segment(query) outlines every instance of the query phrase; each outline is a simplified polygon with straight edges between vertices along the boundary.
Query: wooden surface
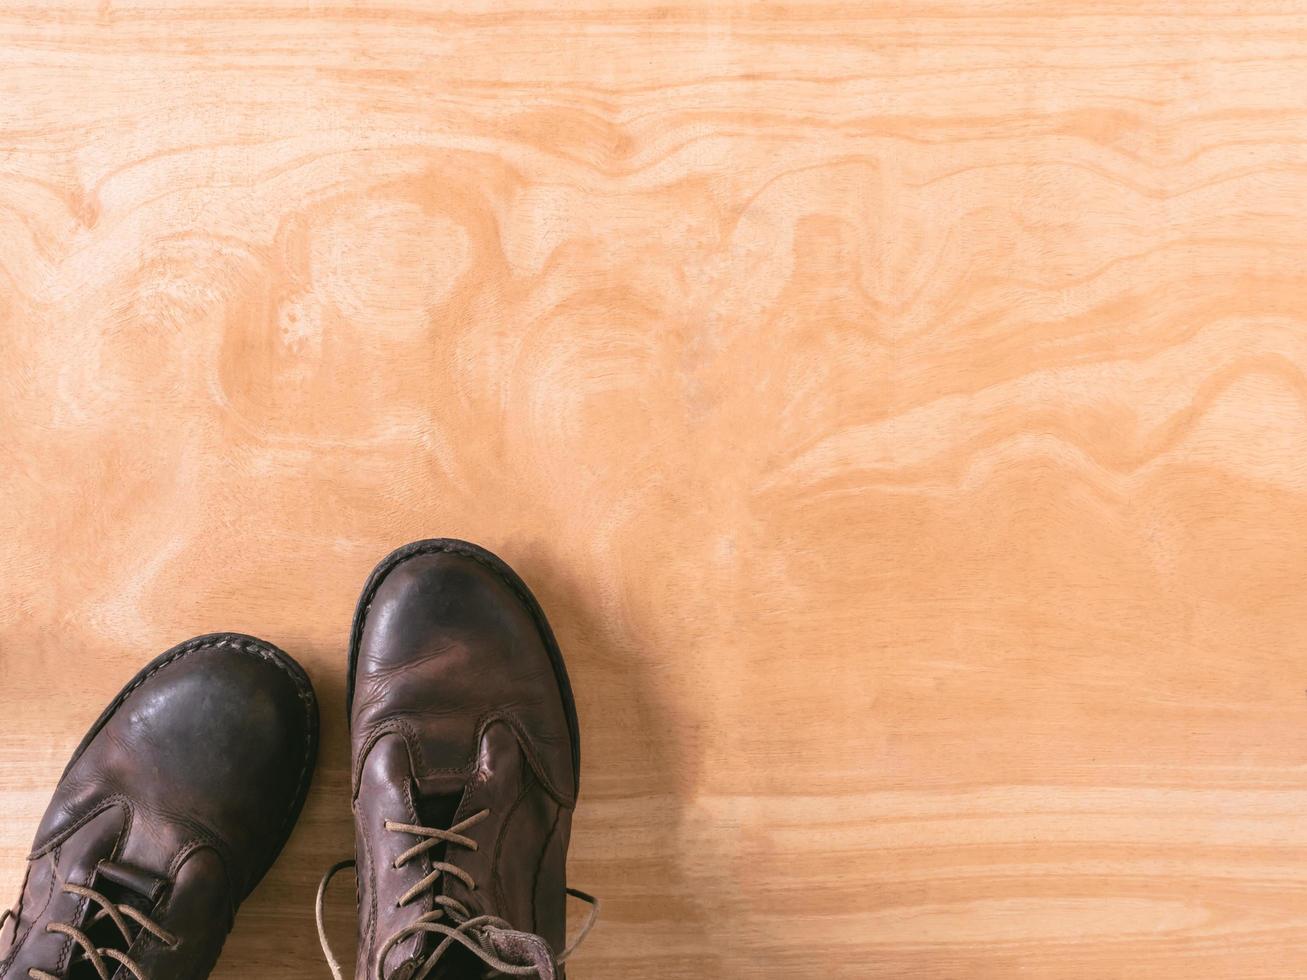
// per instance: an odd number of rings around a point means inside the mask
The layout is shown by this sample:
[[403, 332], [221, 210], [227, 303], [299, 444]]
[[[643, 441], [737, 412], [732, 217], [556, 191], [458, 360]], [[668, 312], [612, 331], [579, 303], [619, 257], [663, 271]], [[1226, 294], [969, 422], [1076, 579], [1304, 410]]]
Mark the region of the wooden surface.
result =
[[[314, 792], [287, 854], [244, 911], [215, 977], [323, 978], [310, 908], [318, 873], [351, 848], [341, 704], [348, 618], [367, 571], [392, 547], [422, 535], [466, 536], [502, 553], [537, 590], [559, 633], [579, 696], [585, 765], [571, 877], [606, 900], [604, 920], [572, 968], [576, 980], [692, 978], [1301, 978], [1307, 966], [1307, 4], [1278, 0], [663, 5], [639, 0], [203, 5], [43, 2], [0, 7], [0, 848], [5, 902], [55, 777], [86, 726], [142, 661], [192, 633], [231, 628], [268, 637], [304, 662], [324, 700], [325, 746]], [[332, 929], [348, 934], [348, 886], [340, 889]]]

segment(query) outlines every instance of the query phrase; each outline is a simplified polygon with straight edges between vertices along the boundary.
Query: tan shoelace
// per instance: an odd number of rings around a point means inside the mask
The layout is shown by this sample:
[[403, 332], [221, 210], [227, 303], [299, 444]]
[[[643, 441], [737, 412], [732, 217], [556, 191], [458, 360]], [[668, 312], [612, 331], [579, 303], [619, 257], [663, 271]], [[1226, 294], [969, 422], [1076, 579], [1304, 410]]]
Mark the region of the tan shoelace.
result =
[[[482, 960], [490, 970], [500, 974], [524, 976], [539, 974], [537, 967], [508, 963], [497, 954], [490, 941], [488, 930], [512, 931], [512, 926], [501, 918], [489, 915], [472, 916], [463, 904], [444, 894], [435, 894], [431, 897], [437, 906], [390, 936], [383, 945], [377, 960], [376, 980], [384, 980], [384, 964], [389, 953], [399, 944], [413, 935], [428, 933], [444, 936], [442, 940], [412, 976], [410, 980], [424, 980], [452, 945], [460, 944]], [[387, 831], [409, 834], [423, 839], [394, 859], [393, 866], [396, 870], [443, 843], [478, 850], [478, 842], [462, 834], [491, 813], [487, 808], [445, 830], [389, 821], [383, 825]], [[344, 860], [331, 867], [321, 880], [316, 899], [316, 919], [322, 950], [335, 980], [344, 980], [342, 967], [330, 948], [325, 926], [325, 898], [328, 885], [338, 872], [355, 865], [355, 860]], [[450, 874], [462, 881], [469, 889], [476, 889], [476, 883], [466, 871], [446, 862], [432, 860], [430, 872], [396, 901], [398, 908], [407, 905], [437, 882], [442, 874]], [[566, 961], [592, 928], [599, 910], [599, 901], [588, 894], [569, 888], [566, 893], [591, 905], [591, 912], [574, 941], [554, 958], [558, 964]]]
[[[100, 906], [91, 921], [92, 926], [108, 917], [120, 933], [129, 949], [134, 939], [126, 920], [131, 919], [144, 931], [166, 945], [175, 947], [179, 940], [156, 924], [145, 915], [131, 906], [113, 903], [110, 899], [93, 889], [69, 883], [63, 887], [63, 891], [91, 901]], [[62, 934], [73, 940], [80, 948], [79, 952], [85, 961], [91, 963], [101, 980], [110, 980], [117, 967], [111, 968], [105, 960], [111, 960], [125, 968], [136, 980], [147, 980], [140, 966], [129, 957], [116, 949], [97, 946], [85, 932], [65, 923], [50, 923], [46, 927], [47, 932]], [[34, 968], [28, 971], [29, 980], [62, 980], [58, 975]], [[7, 909], [0, 917], [0, 927], [14, 914]]]

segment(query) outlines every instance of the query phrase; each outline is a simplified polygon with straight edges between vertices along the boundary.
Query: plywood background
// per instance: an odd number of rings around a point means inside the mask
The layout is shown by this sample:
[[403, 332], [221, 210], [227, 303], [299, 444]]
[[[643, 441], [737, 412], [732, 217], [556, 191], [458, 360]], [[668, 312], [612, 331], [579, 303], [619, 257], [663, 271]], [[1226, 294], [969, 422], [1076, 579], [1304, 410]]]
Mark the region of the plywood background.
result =
[[394, 545], [430, 534], [468, 537], [504, 554], [537, 590], [558, 629], [579, 695], [586, 763], [571, 873], [606, 900], [606, 917], [572, 970], [577, 980], [692, 978], [1302, 978], [1307, 962], [1307, 4], [1276, 0], [660, 4], [641, 0], [204, 4], [38, 2], [0, 5], [0, 877], [6, 902], [54, 778], [95, 713], [144, 659], [196, 632], [235, 628], [267, 637], [303, 660], [324, 699], [325, 745], [315, 790], [287, 854], [243, 914], [216, 977], [322, 978], [310, 908], [318, 873], [350, 848], [341, 680], [350, 611], [367, 571]]

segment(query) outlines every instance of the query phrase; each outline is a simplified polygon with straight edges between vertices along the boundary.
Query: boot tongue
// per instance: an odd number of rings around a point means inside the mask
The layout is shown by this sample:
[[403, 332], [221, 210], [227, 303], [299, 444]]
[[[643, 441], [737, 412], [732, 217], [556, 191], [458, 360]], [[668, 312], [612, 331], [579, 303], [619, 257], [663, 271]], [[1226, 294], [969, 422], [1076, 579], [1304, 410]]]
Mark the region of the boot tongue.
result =
[[[424, 793], [419, 781], [415, 779], [412, 786], [413, 801], [419, 824], [426, 827], [443, 829], [451, 825], [455, 814], [463, 797], [463, 791], [461, 787], [455, 792], [436, 792]], [[443, 860], [446, 846], [444, 842], [430, 852], [432, 860]]]
[[[425, 827], [447, 829], [457, 820], [460, 809], [466, 802], [466, 773], [444, 771], [431, 774], [413, 774], [408, 751], [401, 739], [390, 738], [376, 748], [370, 769], [363, 775], [367, 786], [362, 798], [380, 801], [384, 794], [389, 801], [375, 818], [402, 819]], [[411, 980], [444, 937], [438, 934], [421, 933], [408, 937], [387, 959], [386, 980]], [[454, 943], [442, 956], [425, 980], [460, 980], [482, 976], [484, 964], [460, 945]], [[432, 862], [456, 859], [458, 850], [442, 842], [427, 852], [425, 860], [415, 859], [405, 872], [390, 871], [386, 874], [404, 874], [411, 884], [424, 875]], [[423, 912], [421, 902], [414, 902], [401, 918], [409, 922]], [[419, 838], [403, 838], [403, 848], [419, 842]], [[454, 925], [447, 919], [441, 919], [448, 925]]]
[[[412, 783], [412, 796], [419, 824], [426, 827], [445, 829], [452, 825], [465, 795], [460, 782], [456, 791], [447, 781], [413, 778]], [[461, 946], [456, 944], [443, 954], [442, 959], [428, 976], [428, 980], [453, 980], [480, 975], [481, 961]], [[391, 976], [390, 980], [409, 980], [445, 936], [428, 933], [420, 944], [418, 957], [403, 964]], [[449, 846], [443, 842], [429, 852], [430, 861], [447, 861]], [[443, 919], [446, 924], [453, 925], [448, 919]]]
[[149, 912], [157, 902], [167, 884], [166, 880], [145, 870], [117, 862], [102, 860], [97, 864], [95, 889], [120, 904], [128, 904], [142, 912]]
[[[427, 853], [430, 860], [455, 864], [472, 875], [482, 888], [471, 893], [457, 877], [444, 874], [434, 887], [466, 907], [472, 916], [485, 912], [500, 915], [507, 911], [488, 905], [495, 828], [520, 793], [525, 764], [517, 738], [506, 724], [498, 722], [487, 727], [479, 740], [476, 764], [470, 774], [445, 771], [428, 775], [414, 775], [409, 765], [404, 766], [405, 785], [418, 823], [426, 827], [447, 829], [484, 808], [498, 815], [462, 832], [480, 843], [478, 851], [442, 843]], [[463, 980], [485, 974], [484, 961], [458, 943], [453, 943], [444, 953], [426, 980]], [[406, 961], [394, 956], [386, 980], [410, 980], [444, 937], [434, 933], [415, 938], [405, 950]], [[525, 966], [536, 966], [523, 943], [535, 937], [506, 930], [498, 930], [507, 944], [501, 958]], [[557, 977], [557, 970], [540, 974], [547, 978]], [[454, 925], [448, 918], [440, 921]], [[546, 956], [549, 948], [542, 943]]]
[[[102, 895], [112, 904], [129, 906], [147, 915], [152, 912], [167, 885], [166, 880], [145, 870], [109, 860], [102, 860], [97, 865], [90, 885], [91, 889]], [[97, 949], [109, 948], [124, 952], [132, 945], [108, 916], [94, 922], [96, 914], [103, 908], [97, 902], [88, 901], [81, 926]], [[89, 980], [98, 976], [91, 962], [83, 961], [76, 964], [69, 973], [70, 980]], [[134, 941], [141, 928], [128, 917], [126, 921]]]

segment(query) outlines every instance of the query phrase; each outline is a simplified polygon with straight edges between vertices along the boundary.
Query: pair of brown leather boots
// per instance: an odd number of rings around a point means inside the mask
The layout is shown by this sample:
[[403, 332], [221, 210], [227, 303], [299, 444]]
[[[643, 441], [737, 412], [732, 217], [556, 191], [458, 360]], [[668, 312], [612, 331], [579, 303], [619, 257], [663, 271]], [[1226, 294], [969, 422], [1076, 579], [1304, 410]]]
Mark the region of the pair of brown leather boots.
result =
[[[333, 873], [356, 862], [358, 886], [357, 980], [388, 980], [523, 975], [553, 980], [563, 975], [566, 894], [595, 901], [566, 887], [565, 866], [579, 774], [578, 722], [563, 658], [540, 606], [518, 576], [495, 555], [465, 542], [442, 539], [416, 542], [392, 553], [372, 572], [359, 601], [350, 638], [346, 707], [351, 733], [356, 860], [331, 868], [318, 893], [318, 923], [331, 971], [341, 980], [341, 969], [328, 949], [322, 919], [323, 895]], [[318, 708], [308, 676], [286, 653], [257, 638], [231, 633], [201, 636], [169, 650], [145, 667], [110, 704], [72, 755], [36, 835], [20, 899], [0, 931], [0, 980], [198, 980], [210, 974], [240, 905], [283, 848], [305, 800], [317, 752]]]

